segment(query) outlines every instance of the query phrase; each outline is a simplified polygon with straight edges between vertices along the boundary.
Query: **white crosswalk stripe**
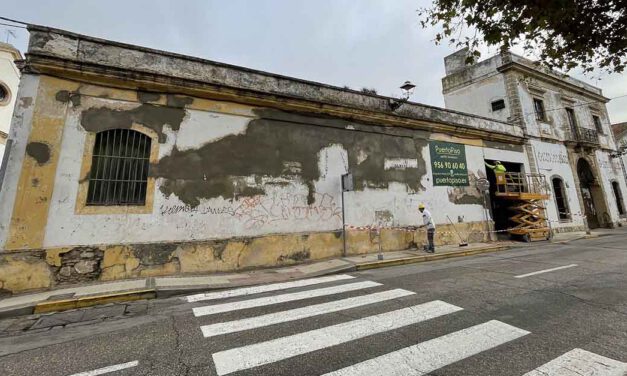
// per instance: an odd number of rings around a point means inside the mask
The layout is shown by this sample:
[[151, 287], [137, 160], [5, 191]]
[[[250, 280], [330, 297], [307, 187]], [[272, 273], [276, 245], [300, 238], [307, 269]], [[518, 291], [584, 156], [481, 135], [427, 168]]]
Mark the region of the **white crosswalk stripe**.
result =
[[274, 313], [238, 320], [202, 326], [201, 329], [205, 337], [209, 337], [246, 330], [293, 321], [305, 318], [349, 309], [416, 294], [413, 292], [401, 289], [395, 289], [362, 296], [348, 298], [340, 300]]
[[336, 294], [379, 286], [382, 286], [379, 282], [365, 281], [348, 284], [298, 292], [258, 298], [249, 300], [192, 308], [194, 315], [198, 317], [233, 311], [294, 301]]
[[193, 302], [215, 300], [249, 295], [282, 290], [293, 288], [304, 287], [325, 283], [354, 279], [354, 277], [347, 275], [334, 275], [330, 276], [306, 279], [294, 281], [255, 286], [246, 287], [223, 291], [219, 291], [192, 295], [186, 297], [188, 302]]
[[323, 376], [371, 376], [385, 375], [394, 376], [418, 376], [425, 375], [440, 368], [529, 334], [529, 332], [498, 321], [494, 320], [471, 327], [384, 355], [329, 373]]
[[223, 375], [278, 361], [376, 334], [399, 328], [462, 310], [462, 308], [440, 301], [431, 302], [343, 323], [251, 345], [241, 347], [214, 353], [213, 358], [218, 375]]
[[[328, 301], [285, 310], [204, 325], [200, 327], [204, 337], [212, 337], [294, 322], [308, 318], [381, 303], [415, 295], [412, 291], [397, 289], [367, 293], [362, 290], [383, 285], [372, 281], [353, 281], [354, 277], [346, 275], [337, 275], [282, 283], [278, 283], [189, 296], [187, 301], [194, 302], [239, 297], [244, 299], [192, 308], [194, 315], [198, 317], [305, 300], [318, 297], [329, 297]], [[437, 300], [307, 331], [250, 344], [242, 343], [240, 347], [230, 348], [212, 354], [217, 375], [221, 376], [270, 364], [354, 341], [359, 341], [370, 336], [383, 333], [451, 314], [464, 309], [442, 301]], [[359, 375], [425, 375], [446, 366], [494, 348], [527, 335], [527, 331], [496, 320], [492, 320], [370, 359], [326, 374], [330, 376]], [[328, 287], [317, 287], [319, 283], [344, 281], [345, 283]], [[339, 294], [353, 291], [361, 293], [357, 296], [339, 298]], [[251, 295], [279, 290], [276, 295], [256, 297]], [[299, 287], [311, 287], [294, 293], [279, 291]], [[614, 375], [613, 373], [598, 373], [599, 376]], [[542, 375], [530, 372], [530, 376]]]
[[623, 376], [627, 375], [627, 363], [625, 363], [601, 356], [591, 352], [580, 349], [574, 349], [532, 371], [525, 374], [524, 376], [616, 376]]

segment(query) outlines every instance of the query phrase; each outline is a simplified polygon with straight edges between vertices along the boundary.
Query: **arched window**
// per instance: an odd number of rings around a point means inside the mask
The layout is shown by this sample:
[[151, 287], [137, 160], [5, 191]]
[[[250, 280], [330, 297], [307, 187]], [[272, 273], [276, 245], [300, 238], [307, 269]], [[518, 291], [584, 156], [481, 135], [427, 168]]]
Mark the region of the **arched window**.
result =
[[97, 133], [95, 138], [86, 204], [91, 206], [132, 205], [145, 205], [151, 145], [151, 138], [143, 133], [129, 129], [112, 129]]
[[619, 214], [621, 216], [625, 214], [625, 212], [623, 200], [622, 195], [619, 184], [615, 181], [612, 181], [612, 186], [617, 206]]
[[560, 221], [567, 221], [571, 219], [571, 215], [566, 196], [566, 193], [563, 181], [560, 177], [552, 177], [552, 183], [554, 195], [556, 206], [558, 213], [558, 217]]

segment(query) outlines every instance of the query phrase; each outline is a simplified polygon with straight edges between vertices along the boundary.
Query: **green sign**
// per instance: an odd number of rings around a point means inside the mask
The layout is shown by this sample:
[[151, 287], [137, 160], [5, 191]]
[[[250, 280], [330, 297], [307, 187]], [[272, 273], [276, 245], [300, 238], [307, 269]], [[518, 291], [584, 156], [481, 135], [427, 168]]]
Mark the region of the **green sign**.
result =
[[468, 186], [469, 182], [468, 175], [465, 152], [465, 145], [452, 143], [434, 141], [430, 143], [430, 151], [433, 182], [433, 186]]

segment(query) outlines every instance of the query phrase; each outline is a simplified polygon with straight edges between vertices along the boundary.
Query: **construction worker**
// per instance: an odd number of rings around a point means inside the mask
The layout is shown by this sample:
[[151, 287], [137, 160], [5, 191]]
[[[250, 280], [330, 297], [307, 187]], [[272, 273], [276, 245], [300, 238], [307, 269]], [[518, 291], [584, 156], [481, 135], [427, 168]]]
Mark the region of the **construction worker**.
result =
[[507, 184], [506, 177], [505, 173], [507, 172], [506, 167], [499, 161], [495, 161], [495, 165], [491, 165], [486, 162], [484, 162], [486, 166], [494, 171], [496, 179], [497, 189], [499, 191], [505, 191], [505, 189]]
[[419, 228], [427, 227], [427, 232], [428, 246], [425, 251], [429, 253], [435, 253], [434, 239], [435, 229], [435, 225], [430, 212], [425, 209], [425, 205], [421, 203], [418, 207], [419, 210], [422, 214], [423, 221], [423, 225], [419, 226]]
[[491, 165], [486, 162], [485, 163], [486, 166], [491, 169], [496, 173], [504, 173], [507, 171], [505, 166], [499, 161], [495, 161], [495, 165]]

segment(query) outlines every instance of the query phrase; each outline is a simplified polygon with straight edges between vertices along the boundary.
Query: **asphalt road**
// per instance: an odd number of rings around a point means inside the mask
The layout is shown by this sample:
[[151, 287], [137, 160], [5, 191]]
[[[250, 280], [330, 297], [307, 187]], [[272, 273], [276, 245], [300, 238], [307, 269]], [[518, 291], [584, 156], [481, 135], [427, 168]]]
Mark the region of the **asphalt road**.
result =
[[[359, 272], [314, 284], [246, 295], [193, 302], [179, 297], [0, 321], [0, 375], [259, 375], [502, 375], [524, 375], [541, 366], [546, 367], [529, 375], [627, 375], [627, 234], [621, 234], [563, 244], [540, 244], [492, 254]], [[555, 268], [559, 269], [536, 274], [528, 274]]]

